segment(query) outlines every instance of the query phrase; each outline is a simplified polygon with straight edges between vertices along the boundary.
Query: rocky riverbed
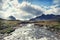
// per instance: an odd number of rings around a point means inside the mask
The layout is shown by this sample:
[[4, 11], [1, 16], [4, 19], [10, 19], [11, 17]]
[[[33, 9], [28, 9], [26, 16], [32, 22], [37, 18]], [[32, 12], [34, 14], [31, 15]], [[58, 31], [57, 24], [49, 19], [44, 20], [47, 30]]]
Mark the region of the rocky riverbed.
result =
[[9, 35], [3, 38], [5, 40], [60, 40], [60, 37], [54, 32], [50, 32], [52, 31], [47, 30], [47, 27], [40, 27], [33, 24], [28, 24], [24, 25], [21, 27], [17, 29]]

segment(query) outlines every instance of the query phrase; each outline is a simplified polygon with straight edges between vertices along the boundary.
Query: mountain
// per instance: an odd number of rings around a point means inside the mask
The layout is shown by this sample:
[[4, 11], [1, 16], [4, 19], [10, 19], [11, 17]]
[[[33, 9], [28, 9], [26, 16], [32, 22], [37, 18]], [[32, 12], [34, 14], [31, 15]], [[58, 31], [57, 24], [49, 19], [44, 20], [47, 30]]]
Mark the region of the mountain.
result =
[[6, 19], [0, 18], [0, 20], [4, 20]]
[[9, 16], [9, 17], [6, 18], [8, 19], [0, 18], [0, 20], [15, 20], [17, 19], [13, 16]]
[[10, 16], [6, 19], [11, 20], [15, 20], [17, 19], [13, 16]]
[[60, 19], [60, 15], [56, 15], [50, 14], [44, 15], [46, 14], [42, 14], [42, 15], [35, 18], [30, 19], [30, 21], [34, 21], [45, 20], [53, 20]]

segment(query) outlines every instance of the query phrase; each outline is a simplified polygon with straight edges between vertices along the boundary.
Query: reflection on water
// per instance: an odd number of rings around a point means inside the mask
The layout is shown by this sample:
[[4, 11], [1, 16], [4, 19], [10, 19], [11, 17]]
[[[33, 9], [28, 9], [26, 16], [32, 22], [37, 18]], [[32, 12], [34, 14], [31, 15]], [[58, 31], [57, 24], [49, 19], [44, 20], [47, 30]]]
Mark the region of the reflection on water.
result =
[[33, 24], [26, 24], [24, 25], [20, 28], [16, 29], [15, 31], [11, 33], [11, 35], [4, 38], [6, 40], [58, 40], [60, 39], [56, 39], [58, 38], [51, 32], [47, 30], [46, 31], [46, 27], [40, 27]]

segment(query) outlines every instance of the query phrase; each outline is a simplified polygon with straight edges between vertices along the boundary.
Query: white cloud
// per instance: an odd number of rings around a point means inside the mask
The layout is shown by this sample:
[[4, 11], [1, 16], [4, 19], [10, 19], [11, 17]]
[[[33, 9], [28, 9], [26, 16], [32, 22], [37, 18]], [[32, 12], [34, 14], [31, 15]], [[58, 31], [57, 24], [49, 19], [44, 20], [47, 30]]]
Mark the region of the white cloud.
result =
[[57, 5], [53, 5], [49, 7], [51, 8], [49, 10], [45, 10], [46, 15], [47, 14], [51, 14], [60, 15], [60, 11], [59, 13], [60, 8], [56, 6], [59, 6]]
[[[16, 17], [16, 19], [22, 20], [26, 20], [27, 18], [27, 20], [31, 18], [35, 17], [42, 14], [44, 12], [42, 10], [44, 9], [40, 7], [35, 5], [31, 5], [30, 3], [26, 2], [22, 2], [21, 4], [17, 2], [19, 1], [15, 0], [11, 0], [13, 1], [7, 0], [3, 0], [2, 10], [0, 11], [0, 15], [2, 15], [1, 12], [2, 12], [4, 16], [3, 16], [5, 19], [9, 16], [11, 15], [15, 17]], [[31, 9], [30, 10], [30, 8], [31, 8]]]
[[54, 0], [54, 4], [59, 5], [60, 5], [60, 0]]
[[[40, 15], [44, 13], [45, 14], [60, 14], [60, 10], [59, 12], [60, 8], [57, 8], [55, 7], [59, 5], [54, 5], [50, 6], [50, 9], [46, 10], [45, 8], [48, 8], [45, 6], [46, 7], [44, 8], [36, 5], [34, 5], [30, 3], [23, 1], [25, 2], [19, 3], [18, 4], [18, 0], [2, 0], [2, 6], [1, 4], [2, 7], [0, 11], [0, 17], [5, 18], [6, 20], [7, 17], [12, 15], [13, 16], [17, 18], [15, 19], [24, 20], [28, 20], [32, 18]], [[54, 3], [55, 3], [55, 2], [54, 1]], [[4, 16], [3, 17], [3, 15], [4, 15]]]
[[45, 10], [45, 14], [51, 14], [60, 15], [60, 0], [54, 0], [53, 3], [53, 5], [51, 5], [49, 10]]

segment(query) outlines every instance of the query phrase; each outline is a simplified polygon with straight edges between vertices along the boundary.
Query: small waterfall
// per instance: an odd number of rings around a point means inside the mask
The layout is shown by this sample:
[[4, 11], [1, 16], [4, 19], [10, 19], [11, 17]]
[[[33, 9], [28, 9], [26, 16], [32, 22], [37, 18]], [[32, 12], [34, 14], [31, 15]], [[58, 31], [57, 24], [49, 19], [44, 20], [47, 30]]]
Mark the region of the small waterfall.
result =
[[11, 33], [11, 35], [4, 38], [6, 40], [59, 40], [53, 33], [47, 30], [45, 30], [47, 29], [43, 27], [39, 27], [33, 24], [26, 24], [26, 25], [21, 27], [21, 28], [16, 29], [15, 31]]

